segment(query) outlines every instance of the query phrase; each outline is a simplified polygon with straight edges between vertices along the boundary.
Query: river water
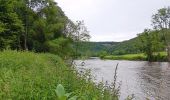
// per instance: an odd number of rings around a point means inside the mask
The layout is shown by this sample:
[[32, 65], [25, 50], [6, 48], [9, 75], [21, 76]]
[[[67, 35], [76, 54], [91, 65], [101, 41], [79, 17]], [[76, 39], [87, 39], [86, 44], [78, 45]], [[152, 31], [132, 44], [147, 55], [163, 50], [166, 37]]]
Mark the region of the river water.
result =
[[[124, 100], [128, 95], [130, 95], [134, 94], [134, 100], [146, 100], [146, 98], [149, 98], [151, 100], [170, 100], [170, 64], [166, 62], [154, 62], [150, 63], [146, 61], [133, 61], [113, 60], [103, 60], [99, 59], [95, 58], [97, 59], [89, 59], [84, 61], [78, 60], [75, 61], [75, 65], [76, 64], [78, 69], [82, 69], [82, 68], [91, 70], [91, 74], [95, 77], [95, 82], [106, 81], [109, 83], [113, 82], [114, 78], [114, 74], [117, 63], [119, 63], [117, 71], [117, 83], [121, 84], [120, 93], [120, 100]], [[82, 67], [82, 62], [84, 62], [83, 66]]]

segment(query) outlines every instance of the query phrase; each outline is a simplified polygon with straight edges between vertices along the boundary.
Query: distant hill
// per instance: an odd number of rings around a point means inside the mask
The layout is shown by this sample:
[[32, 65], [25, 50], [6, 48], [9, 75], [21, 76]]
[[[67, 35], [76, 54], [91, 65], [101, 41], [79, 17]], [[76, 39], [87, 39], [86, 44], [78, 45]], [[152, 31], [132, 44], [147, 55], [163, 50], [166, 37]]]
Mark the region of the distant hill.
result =
[[121, 54], [125, 54], [138, 53], [139, 51], [137, 48], [137, 43], [139, 39], [137, 38], [139, 37], [134, 37], [136, 38], [133, 38], [129, 40], [124, 41], [119, 43], [115, 46], [112, 46], [112, 54], [121, 55]]
[[[78, 44], [78, 49], [79, 53], [84, 55], [84, 53], [88, 53], [87, 52], [91, 54], [89, 55], [96, 56], [100, 53], [100, 52], [105, 51], [109, 53], [112, 53], [113, 49], [112, 48], [118, 44], [120, 43], [118, 42], [82, 42]], [[77, 45], [76, 43], [75, 45]]]
[[89, 42], [90, 46], [90, 50], [94, 51], [95, 52], [107, 51], [107, 52], [111, 53], [113, 49], [112, 48], [120, 43], [118, 42]]
[[79, 43], [78, 49], [81, 53], [89, 51], [90, 52], [92, 53], [90, 54], [98, 55], [100, 52], [105, 51], [110, 54], [115, 54], [117, 55], [130, 53], [134, 53], [138, 52], [135, 47], [136, 47], [136, 44], [135, 44], [137, 40], [138, 39], [134, 38], [126, 41], [120, 42], [85, 42]]
[[[93, 55], [97, 55], [101, 52], [104, 51], [108, 53], [108, 54], [119, 55], [128, 54], [141, 53], [141, 51], [139, 49], [138, 42], [140, 41], [139, 37], [134, 37], [136, 38], [132, 38], [132, 39], [121, 42], [83, 42], [79, 44], [80, 46], [79, 45], [79, 50], [81, 53], [82, 54], [87, 51], [91, 53]], [[160, 37], [162, 37], [162, 33], [160, 31], [159, 35], [160, 33]], [[169, 35], [170, 37], [170, 33], [168, 33]], [[162, 49], [163, 51], [163, 48]]]

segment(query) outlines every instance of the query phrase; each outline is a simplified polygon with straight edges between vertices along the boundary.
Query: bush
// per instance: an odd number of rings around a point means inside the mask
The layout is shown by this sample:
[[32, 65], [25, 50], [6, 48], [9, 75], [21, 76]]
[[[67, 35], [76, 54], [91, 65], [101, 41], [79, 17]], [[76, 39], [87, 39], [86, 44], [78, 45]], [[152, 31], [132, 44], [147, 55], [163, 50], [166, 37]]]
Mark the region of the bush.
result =
[[73, 53], [73, 49], [71, 45], [71, 40], [68, 40], [70, 39], [60, 37], [60, 38], [53, 40], [48, 42], [47, 44], [49, 48], [49, 52], [55, 54], [60, 55], [58, 56], [64, 57], [73, 55], [74, 51]]
[[99, 55], [102, 60], [107, 54], [107, 52], [106, 51], [102, 51], [102, 53], [101, 51]]

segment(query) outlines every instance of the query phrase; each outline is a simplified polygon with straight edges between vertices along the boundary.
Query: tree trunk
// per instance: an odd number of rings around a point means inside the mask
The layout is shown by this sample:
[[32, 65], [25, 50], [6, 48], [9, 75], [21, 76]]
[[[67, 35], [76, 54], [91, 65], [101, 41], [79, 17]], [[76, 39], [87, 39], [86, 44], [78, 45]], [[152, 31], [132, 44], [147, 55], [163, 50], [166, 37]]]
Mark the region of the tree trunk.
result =
[[[25, 34], [24, 34], [24, 49], [27, 51], [28, 50], [28, 47], [27, 47], [27, 35], [28, 35], [28, 9], [27, 6], [26, 6], [26, 13], [25, 13]], [[29, 3], [28, 3], [28, 7], [29, 7]], [[27, 5], [27, 4], [26, 5]]]
[[28, 51], [26, 50], [28, 50], [27, 43], [27, 37], [25, 33], [24, 40], [24, 50]]
[[168, 46], [167, 50], [168, 56], [167, 55], [168, 58], [169, 63], [170, 61], [170, 44], [168, 44]]

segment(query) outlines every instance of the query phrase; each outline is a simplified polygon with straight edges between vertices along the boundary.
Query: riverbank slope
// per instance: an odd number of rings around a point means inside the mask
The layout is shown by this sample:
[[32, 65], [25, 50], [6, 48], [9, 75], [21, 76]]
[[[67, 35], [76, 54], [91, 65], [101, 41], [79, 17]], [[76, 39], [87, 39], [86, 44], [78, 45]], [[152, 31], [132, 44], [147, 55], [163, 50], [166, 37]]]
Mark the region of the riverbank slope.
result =
[[88, 74], [84, 75], [76, 73], [78, 72], [72, 67], [68, 66], [67, 65], [59, 56], [51, 54], [40, 54], [29, 52], [23, 52], [13, 51], [7, 50], [9, 51], [4, 51], [0, 52], [0, 99], [4, 100], [5, 99], [10, 99], [14, 100], [19, 99], [24, 99], [31, 100], [29, 99], [42, 100], [50, 100], [59, 100], [56, 95], [55, 90], [58, 84], [62, 84], [65, 88], [66, 92], [68, 93], [72, 92], [71, 96], [72, 95], [76, 95], [79, 98], [85, 98], [82, 100], [113, 100], [113, 95], [107, 91], [103, 91], [104, 86], [103, 85], [97, 86], [89, 78], [87, 81]]

